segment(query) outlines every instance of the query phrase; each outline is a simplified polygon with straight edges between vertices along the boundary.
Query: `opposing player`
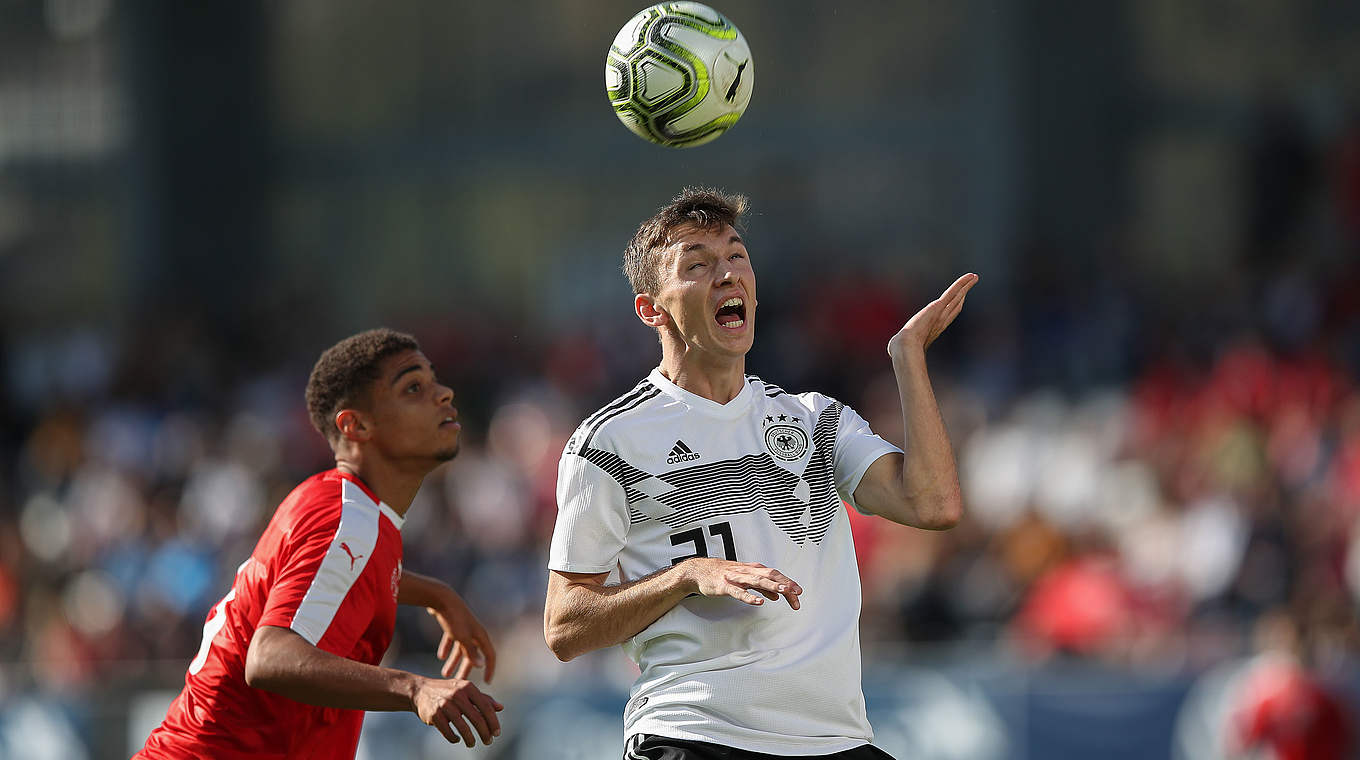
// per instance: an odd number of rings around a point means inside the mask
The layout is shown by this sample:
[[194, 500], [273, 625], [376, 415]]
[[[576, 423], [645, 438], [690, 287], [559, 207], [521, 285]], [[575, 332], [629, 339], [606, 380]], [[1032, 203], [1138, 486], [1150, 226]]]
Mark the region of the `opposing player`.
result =
[[584, 421], [567, 443], [559, 468], [559, 511], [551, 546], [544, 625], [548, 646], [562, 660], [619, 643], [641, 669], [625, 709], [626, 758], [633, 760], [763, 760], [770, 755], [862, 759], [887, 757], [872, 741], [861, 688], [858, 631], [860, 585], [848, 521], [840, 502], [909, 526], [941, 530], [957, 524], [962, 510], [955, 463], [926, 370], [925, 349], [954, 320], [977, 276], [964, 275], [887, 341], [901, 400], [907, 454], [877, 436], [854, 410], [820, 393], [792, 394], [745, 372], [745, 356], [752, 346], [757, 303], [755, 277], [747, 247], [736, 230], [746, 199], [706, 190], [687, 190], [640, 227], [623, 256], [638, 319], [657, 330], [662, 349], [661, 365], [637, 386]]
[[[486, 631], [458, 594], [442, 582], [403, 570], [401, 526], [425, 475], [457, 454], [460, 428], [451, 390], [437, 381], [431, 365], [410, 336], [381, 328], [349, 337], [324, 352], [312, 370], [306, 393], [311, 420], [335, 452], [336, 467], [305, 480], [281, 503], [249, 559], [239, 567], [232, 588], [207, 617], [201, 649], [189, 665], [184, 688], [171, 705], [163, 723], [151, 733], [138, 758], [248, 758], [354, 758], [364, 711], [412, 711], [454, 743], [490, 743], [499, 732], [499, 703], [465, 680], [474, 666], [483, 666], [487, 683], [494, 674], [495, 650]], [[444, 661], [441, 680], [378, 666], [393, 636], [397, 603], [425, 606], [444, 630], [437, 654]]]

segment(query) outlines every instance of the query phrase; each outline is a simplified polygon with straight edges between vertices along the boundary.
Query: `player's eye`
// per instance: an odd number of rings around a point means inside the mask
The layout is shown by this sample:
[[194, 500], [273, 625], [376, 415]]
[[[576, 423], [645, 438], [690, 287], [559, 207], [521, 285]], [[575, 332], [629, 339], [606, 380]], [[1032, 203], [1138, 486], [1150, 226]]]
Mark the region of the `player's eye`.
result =
[[688, 271], [693, 271], [706, 265], [701, 261], [699, 262], [695, 262], [687, 267]]
[[415, 393], [419, 391], [421, 386], [419, 382], [411, 383], [407, 388], [407, 393]]
[[745, 258], [745, 254], [738, 252], [731, 255], [730, 259], [740, 259]]

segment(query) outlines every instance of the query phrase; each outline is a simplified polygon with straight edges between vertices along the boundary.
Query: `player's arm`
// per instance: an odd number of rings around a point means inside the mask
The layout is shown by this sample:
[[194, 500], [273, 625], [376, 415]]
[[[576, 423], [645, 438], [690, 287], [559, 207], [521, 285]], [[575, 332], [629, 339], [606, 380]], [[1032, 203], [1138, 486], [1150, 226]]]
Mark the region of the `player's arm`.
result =
[[565, 662], [587, 652], [618, 644], [638, 634], [689, 595], [728, 596], [755, 607], [783, 596], [794, 610], [799, 608], [798, 596], [803, 591], [798, 584], [777, 570], [757, 563], [736, 562], [717, 558], [692, 558], [637, 580], [615, 585], [604, 585], [608, 573], [589, 574], [550, 571], [544, 617], [544, 634], [548, 646], [559, 659]]
[[446, 584], [434, 578], [403, 570], [398, 591], [398, 603], [425, 607], [428, 613], [434, 617], [443, 631], [436, 654], [444, 663], [440, 673], [446, 677], [466, 678], [473, 667], [484, 667], [484, 681], [490, 683], [494, 675], [496, 656], [495, 649], [485, 628], [458, 593]]
[[453, 744], [461, 740], [470, 748], [478, 737], [488, 746], [501, 731], [496, 713], [504, 706], [463, 679], [433, 679], [394, 669], [371, 665], [341, 657], [314, 646], [300, 635], [287, 628], [265, 625], [256, 630], [248, 649], [245, 667], [245, 679], [248, 685], [316, 706], [375, 711], [413, 711], [426, 723], [435, 727]]
[[867, 469], [854, 493], [855, 500], [863, 510], [905, 525], [934, 530], [947, 529], [957, 524], [962, 515], [962, 501], [953, 452], [928, 375], [925, 358], [925, 350], [959, 314], [968, 291], [979, 280], [975, 274], [966, 274], [958, 279], [937, 299], [922, 309], [889, 341], [888, 349], [897, 383], [903, 417], [905, 454], [892, 453], [882, 456]]

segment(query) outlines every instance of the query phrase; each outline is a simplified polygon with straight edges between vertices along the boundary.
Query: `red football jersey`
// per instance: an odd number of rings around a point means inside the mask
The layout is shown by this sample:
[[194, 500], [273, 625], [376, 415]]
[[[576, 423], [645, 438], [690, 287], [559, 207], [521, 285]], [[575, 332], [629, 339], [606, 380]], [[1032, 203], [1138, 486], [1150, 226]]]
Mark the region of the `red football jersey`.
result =
[[1292, 658], [1268, 654], [1257, 658], [1242, 678], [1233, 709], [1235, 734], [1229, 747], [1242, 754], [1249, 748], [1268, 747], [1274, 752], [1267, 753], [1278, 760], [1342, 760], [1353, 757], [1353, 730], [1346, 704]]
[[293, 760], [308, 758], [354, 758], [364, 711], [317, 707], [248, 686], [244, 678], [246, 654], [253, 634], [262, 625], [286, 627], [327, 652], [376, 666], [393, 637], [402, 555], [401, 516], [380, 501], [356, 478], [335, 469], [315, 475], [298, 486], [279, 506], [249, 559], [238, 569], [233, 587], [206, 617], [202, 647], [189, 666], [183, 691], [172, 703], [162, 724], [152, 732], [138, 758], [273, 758]]

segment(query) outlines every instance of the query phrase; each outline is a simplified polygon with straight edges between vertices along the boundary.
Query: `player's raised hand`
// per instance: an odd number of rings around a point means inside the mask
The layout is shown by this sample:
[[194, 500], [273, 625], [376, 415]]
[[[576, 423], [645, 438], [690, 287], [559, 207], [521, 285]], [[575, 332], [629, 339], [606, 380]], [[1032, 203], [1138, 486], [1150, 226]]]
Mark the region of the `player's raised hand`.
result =
[[439, 607], [428, 607], [426, 612], [435, 617], [443, 632], [436, 653], [444, 663], [441, 669], [442, 676], [460, 679], [465, 679], [474, 667], [484, 667], [484, 681], [490, 683], [495, 673], [496, 653], [488, 632], [458, 594], [450, 593], [441, 598]]
[[767, 567], [759, 563], [738, 562], [717, 558], [691, 558], [682, 563], [686, 572], [695, 584], [697, 592], [705, 596], [729, 596], [750, 605], [759, 606], [767, 599], [777, 601], [781, 596], [786, 599], [792, 609], [800, 609], [799, 595], [803, 592], [801, 586], [776, 569]]
[[451, 743], [457, 744], [461, 740], [469, 747], [473, 747], [478, 737], [488, 746], [495, 737], [500, 735], [500, 726], [497, 713], [505, 707], [464, 679], [437, 679], [421, 678], [412, 697], [413, 709], [423, 722], [436, 728]]
[[912, 317], [888, 342], [888, 353], [896, 357], [899, 351], [909, 348], [918, 348], [923, 351], [951, 324], [960, 312], [967, 293], [979, 279], [976, 274], [968, 273], [958, 278], [940, 297], [928, 304]]

